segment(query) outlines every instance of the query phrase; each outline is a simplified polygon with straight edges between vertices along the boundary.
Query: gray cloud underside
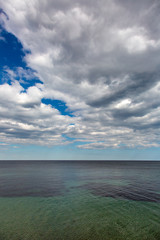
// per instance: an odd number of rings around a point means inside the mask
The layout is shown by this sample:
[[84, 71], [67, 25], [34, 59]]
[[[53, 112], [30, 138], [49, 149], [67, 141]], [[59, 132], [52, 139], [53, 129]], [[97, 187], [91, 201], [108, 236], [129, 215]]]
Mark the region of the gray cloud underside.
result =
[[[2, 8], [10, 19], [8, 21], [3, 15], [6, 29], [16, 35], [22, 43], [25, 49], [29, 49], [31, 53], [26, 56], [25, 60], [30, 67], [37, 71], [37, 75], [43, 83], [29, 88], [25, 94], [22, 88], [14, 79], [18, 71], [13, 73], [10, 69], [5, 68], [9, 77], [12, 78], [13, 83], [10, 87], [6, 84], [0, 86], [1, 96], [0, 118], [1, 138], [5, 142], [17, 142], [47, 144], [51, 145], [68, 143], [64, 135], [84, 143], [77, 146], [86, 149], [128, 146], [130, 147], [141, 146], [147, 147], [159, 145], [160, 138], [158, 132], [160, 124], [159, 118], [160, 112], [160, 75], [159, 71], [160, 63], [160, 2], [155, 0], [118, 0], [92, 1], [56, 1], [50, 0], [44, 1], [40, 0], [22, 1], [16, 0], [0, 1]], [[67, 105], [74, 113], [76, 117], [62, 116], [57, 110], [40, 102], [43, 97], [65, 101]], [[21, 74], [26, 76], [32, 73], [23, 73], [21, 68]]]

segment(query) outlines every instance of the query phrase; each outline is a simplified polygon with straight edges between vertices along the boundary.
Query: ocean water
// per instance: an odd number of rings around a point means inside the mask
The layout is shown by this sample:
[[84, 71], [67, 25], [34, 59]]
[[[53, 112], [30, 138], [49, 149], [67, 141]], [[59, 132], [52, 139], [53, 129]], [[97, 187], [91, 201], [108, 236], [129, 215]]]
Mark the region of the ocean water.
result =
[[90, 161], [0, 161], [0, 240], [160, 240], [160, 162], [150, 162]]

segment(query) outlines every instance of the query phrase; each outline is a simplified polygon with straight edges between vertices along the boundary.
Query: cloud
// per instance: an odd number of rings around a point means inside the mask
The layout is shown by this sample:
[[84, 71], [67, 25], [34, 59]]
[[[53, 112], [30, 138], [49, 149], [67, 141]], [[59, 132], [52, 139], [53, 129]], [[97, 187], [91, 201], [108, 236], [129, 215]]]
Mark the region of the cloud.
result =
[[[160, 56], [160, 32], [157, 24], [160, 20], [158, 10], [160, 5], [159, 1], [142, 0], [138, 1], [124, 0], [108, 0], [92, 1], [92, 7], [89, 0], [76, 2], [71, 0], [50, 1], [35, 0], [9, 1], [0, 1], [3, 10], [10, 19], [4, 19], [6, 29], [17, 37], [21, 42], [24, 49], [29, 51], [24, 58], [29, 69], [34, 69], [34, 73], [30, 70], [25, 70], [19, 66], [15, 70], [8, 68], [8, 73], [12, 81], [11, 85], [5, 83], [0, 86], [1, 96], [1, 127], [3, 140], [19, 142], [23, 139], [24, 143], [30, 142], [40, 144], [65, 144], [69, 141], [63, 137], [65, 133], [68, 137], [84, 142], [79, 148], [100, 148], [129, 146], [128, 147], [142, 146], [146, 147], [157, 146], [160, 139], [157, 131], [160, 123], [158, 118], [159, 114], [160, 92], [159, 82], [160, 76], [159, 70]], [[41, 102], [43, 98], [65, 102], [70, 111], [74, 112], [74, 117], [61, 115], [58, 110]], [[22, 82], [30, 81], [35, 76], [42, 81], [25, 89]], [[18, 74], [19, 80], [15, 79]]]
[[47, 105], [41, 103], [41, 98], [43, 94], [38, 86], [34, 86], [27, 89], [27, 92], [23, 92], [23, 89], [16, 80], [12, 85], [4, 84], [0, 86], [0, 99], [1, 103], [0, 112], [0, 118], [1, 140], [5, 142], [14, 143], [32, 143], [36, 144], [49, 145], [66, 144], [62, 135], [66, 128], [73, 120], [69, 117], [65, 117], [60, 114], [59, 111]]

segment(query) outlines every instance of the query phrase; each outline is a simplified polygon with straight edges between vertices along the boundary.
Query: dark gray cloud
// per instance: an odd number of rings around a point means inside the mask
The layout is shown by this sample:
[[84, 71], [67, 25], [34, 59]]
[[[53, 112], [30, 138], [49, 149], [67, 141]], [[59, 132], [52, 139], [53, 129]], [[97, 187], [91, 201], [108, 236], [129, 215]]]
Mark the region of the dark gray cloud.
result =
[[114, 84], [112, 87], [113, 90], [107, 95], [109, 96], [103, 96], [99, 99], [96, 99], [91, 102], [88, 102], [89, 105], [93, 107], [100, 107], [108, 105], [117, 100], [129, 97], [133, 97], [133, 101], [137, 96], [137, 95], [142, 94], [149, 89], [155, 85], [158, 80], [159, 82], [160, 76], [160, 74], [154, 73], [142, 73], [140, 74], [136, 74], [129, 76], [128, 81], [124, 83], [124, 85], [121, 84], [121, 80], [119, 78], [119, 82], [114, 88]]

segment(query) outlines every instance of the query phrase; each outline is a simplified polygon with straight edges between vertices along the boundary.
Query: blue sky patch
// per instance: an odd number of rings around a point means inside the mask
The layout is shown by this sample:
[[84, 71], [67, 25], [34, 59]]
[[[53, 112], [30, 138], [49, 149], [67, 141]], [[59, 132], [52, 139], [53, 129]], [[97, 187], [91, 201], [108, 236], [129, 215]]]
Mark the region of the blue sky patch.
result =
[[74, 111], [72, 111], [67, 107], [66, 103], [60, 100], [55, 100], [43, 98], [41, 101], [43, 101], [41, 102], [47, 105], [51, 105], [54, 109], [55, 108], [63, 115], [67, 115], [71, 117], [74, 117], [73, 112]]
[[62, 137], [66, 138], [65, 139], [65, 140], [69, 141], [73, 142], [72, 141], [76, 139], [77, 138], [72, 138], [66, 135], [67, 134], [62, 134]]
[[19, 81], [23, 88], [26, 89], [31, 86], [33, 86], [37, 83], [42, 83], [36, 75], [36, 72], [32, 69], [28, 67], [26, 62], [25, 62], [24, 58], [26, 54], [30, 54], [30, 52], [24, 49], [20, 41], [12, 34], [8, 32], [1, 26], [0, 27], [0, 70], [1, 68], [0, 75], [0, 84], [2, 84], [6, 83], [11, 84], [12, 80], [11, 76], [10, 75], [10, 71], [13, 71], [14, 75], [14, 80], [15, 80]]
[[23, 47], [19, 40], [13, 35], [14, 34], [9, 33], [1, 27], [1, 32], [0, 49], [1, 56], [0, 59], [0, 67], [6, 66], [10, 68], [13, 68], [19, 66], [24, 67], [22, 68], [26, 67], [26, 64], [24, 60], [23, 62], [24, 55], [25, 57], [25, 52], [23, 51]]

